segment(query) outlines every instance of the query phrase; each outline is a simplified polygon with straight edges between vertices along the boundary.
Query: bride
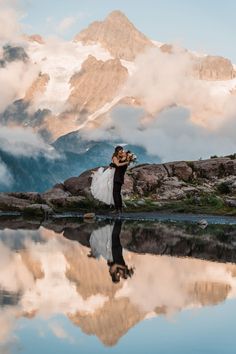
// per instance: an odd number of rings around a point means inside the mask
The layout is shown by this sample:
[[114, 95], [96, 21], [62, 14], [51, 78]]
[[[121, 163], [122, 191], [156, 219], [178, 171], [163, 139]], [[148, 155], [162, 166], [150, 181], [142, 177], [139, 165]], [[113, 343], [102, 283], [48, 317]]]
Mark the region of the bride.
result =
[[128, 155], [131, 153], [124, 151], [122, 146], [117, 146], [112, 156], [112, 162], [108, 168], [101, 167], [97, 170], [93, 172], [91, 186], [91, 192], [94, 198], [98, 200], [103, 202], [108, 205], [114, 205], [113, 190], [114, 178], [116, 167], [122, 166], [126, 166], [130, 163], [131, 159]]

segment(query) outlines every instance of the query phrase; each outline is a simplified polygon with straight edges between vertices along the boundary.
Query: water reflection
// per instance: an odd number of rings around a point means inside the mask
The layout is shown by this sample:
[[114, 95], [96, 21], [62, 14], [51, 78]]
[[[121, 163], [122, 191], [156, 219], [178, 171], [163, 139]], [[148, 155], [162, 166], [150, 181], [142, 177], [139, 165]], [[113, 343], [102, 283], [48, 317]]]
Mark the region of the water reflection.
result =
[[[172, 231], [169, 225], [158, 224], [146, 225], [123, 225], [120, 220], [113, 224], [75, 224], [57, 225], [57, 233], [43, 226], [36, 230], [15, 230], [5, 229], [0, 232], [0, 329], [0, 342], [2, 346], [12, 346], [13, 334], [17, 332], [17, 322], [24, 317], [33, 321], [38, 318], [43, 319], [54, 335], [70, 338], [65, 329], [55, 321], [55, 316], [62, 315], [85, 333], [95, 335], [105, 346], [113, 346], [135, 325], [143, 320], [160, 315], [169, 316], [186, 309], [199, 308], [208, 305], [215, 305], [236, 296], [236, 265], [222, 262], [223, 256], [228, 260], [233, 250], [234, 231], [229, 231], [231, 238], [224, 242], [218, 238], [212, 239], [210, 233], [198, 246], [194, 234], [190, 237], [186, 230], [180, 232], [176, 227]], [[211, 258], [219, 254], [219, 259], [222, 263], [192, 258], [185, 258], [163, 255], [169, 253], [182, 255], [188, 254], [201, 256], [207, 253], [207, 248]]]
[[113, 282], [115, 283], [119, 283], [120, 279], [126, 279], [132, 276], [134, 272], [134, 268], [132, 267], [129, 268], [126, 263], [123, 256], [123, 251], [120, 239], [120, 237], [122, 226], [122, 221], [118, 219], [114, 221], [114, 225], [107, 225], [93, 231], [89, 239], [91, 250], [88, 257], [100, 258], [101, 255], [107, 262], [109, 269], [109, 273]]

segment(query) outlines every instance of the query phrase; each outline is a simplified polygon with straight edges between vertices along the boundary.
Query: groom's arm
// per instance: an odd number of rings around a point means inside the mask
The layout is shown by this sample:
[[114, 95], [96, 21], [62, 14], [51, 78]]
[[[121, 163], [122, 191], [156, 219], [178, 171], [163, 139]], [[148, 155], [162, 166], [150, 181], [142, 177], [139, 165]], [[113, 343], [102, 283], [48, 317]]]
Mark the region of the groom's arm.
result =
[[115, 169], [116, 165], [116, 163], [115, 165], [112, 161], [112, 164], [111, 162], [109, 166], [111, 167], [114, 167]]

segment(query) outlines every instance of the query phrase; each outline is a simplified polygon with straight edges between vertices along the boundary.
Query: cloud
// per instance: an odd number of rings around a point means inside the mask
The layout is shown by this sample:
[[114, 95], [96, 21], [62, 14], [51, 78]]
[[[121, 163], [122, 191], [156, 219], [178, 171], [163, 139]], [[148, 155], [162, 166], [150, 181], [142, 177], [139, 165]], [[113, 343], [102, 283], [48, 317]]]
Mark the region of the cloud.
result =
[[46, 25], [47, 33], [48, 33], [61, 36], [71, 34], [71, 30], [75, 27], [76, 23], [77, 23], [87, 17], [89, 15], [85, 12], [80, 11], [82, 12], [77, 13], [74, 15], [70, 15], [63, 18], [59, 21], [57, 21], [54, 17], [50, 16], [46, 18]]
[[67, 333], [60, 323], [54, 322], [49, 324], [49, 327], [52, 331], [55, 336], [61, 339], [64, 339], [70, 341], [68, 342], [72, 342], [74, 341], [72, 337]]
[[9, 170], [4, 162], [0, 159], [0, 185], [7, 186], [8, 186], [12, 185], [13, 181], [13, 178]]
[[199, 80], [193, 76], [193, 62], [191, 57], [187, 52], [176, 48], [173, 54], [162, 53], [159, 49], [154, 48], [140, 55], [135, 62], [136, 71], [128, 80], [121, 93], [124, 96], [140, 98], [143, 108], [134, 108], [120, 105], [113, 109], [96, 125], [88, 123], [80, 133], [87, 139], [121, 139], [128, 143], [140, 145], [146, 148], [150, 154], [158, 155], [164, 161], [207, 158], [211, 155], [224, 155], [236, 152], [236, 139], [235, 135], [236, 121], [236, 97], [229, 93], [230, 84], [236, 84], [234, 80], [222, 83]]
[[18, 39], [21, 33], [21, 29], [22, 29], [20, 22], [23, 16], [23, 12], [20, 10], [19, 3], [17, 0], [0, 0], [0, 24], [1, 22], [0, 31], [0, 43], [3, 42], [3, 43], [11, 41], [14, 41]]
[[[1, 87], [4, 87], [4, 90], [1, 90], [0, 103], [0, 113], [4, 111], [7, 106], [15, 100], [24, 97], [26, 91], [37, 77], [40, 71], [39, 66], [31, 63], [18, 60], [8, 63], [3, 67], [0, 66], [0, 77]], [[27, 44], [22, 36], [22, 26], [19, 21], [23, 18], [23, 13], [20, 7], [21, 3], [17, 0], [0, 0], [0, 24], [1, 22], [0, 31], [0, 59], [2, 59], [3, 51], [2, 46], [10, 43], [11, 46], [17, 45], [25, 48]]]
[[45, 142], [41, 136], [33, 131], [32, 129], [28, 128], [14, 127], [10, 127], [0, 126], [0, 149], [13, 155], [17, 156], [36, 157], [41, 154], [47, 158], [55, 159], [53, 158], [59, 158], [60, 156], [53, 147]]
[[17, 306], [13, 306], [11, 307], [1, 308], [0, 311], [0, 329], [1, 327], [0, 336], [0, 350], [1, 354], [9, 354], [15, 351], [17, 344], [17, 339], [14, 334], [15, 324], [15, 318], [18, 314], [18, 310]]
[[176, 104], [190, 109], [191, 119], [200, 125], [210, 128], [217, 122], [212, 121], [212, 117], [219, 122], [225, 115], [229, 113], [232, 107], [236, 102], [236, 98], [232, 98], [229, 94], [225, 94], [217, 83], [197, 79], [193, 74], [194, 66], [194, 62], [191, 55], [187, 52], [179, 48], [174, 48], [173, 54], [163, 53], [157, 48], [153, 48], [138, 56], [135, 62], [136, 71], [130, 78], [125, 86], [123, 94], [127, 96], [141, 97], [143, 102], [144, 108], [151, 114], [155, 114], [165, 108]]
[[0, 79], [1, 85], [5, 89], [1, 91], [0, 100], [0, 113], [4, 111], [9, 104], [16, 100], [24, 97], [27, 89], [30, 87], [34, 80], [38, 77], [40, 69], [39, 69], [38, 65], [33, 64], [28, 62], [19, 61], [15, 61], [10, 63], [4, 68], [0, 68]]
[[[163, 311], [163, 314], [172, 314], [184, 309], [197, 307], [206, 305], [206, 298], [208, 301], [208, 305], [213, 304], [215, 300], [213, 287], [216, 283], [224, 289], [230, 286], [235, 290], [235, 285], [234, 278], [227, 269], [227, 265], [223, 264], [193, 259], [184, 259], [173, 257], [145, 255], [136, 255], [135, 260], [135, 272], [133, 277], [124, 283], [122, 288], [118, 290], [115, 297], [118, 299], [123, 297], [127, 298], [142, 311], [149, 313], [158, 309]], [[220, 297], [220, 289], [219, 292], [218, 302], [223, 301], [230, 296], [230, 292], [226, 293], [223, 290]], [[203, 287], [209, 283], [208, 291]], [[197, 285], [198, 291], [195, 290]], [[210, 291], [210, 283], [212, 287]], [[205, 296], [203, 300], [203, 292]]]
[[0, 247], [1, 255], [0, 265], [2, 270], [0, 276], [0, 282], [1, 288], [13, 294], [15, 294], [28, 287], [32, 286], [33, 281], [33, 277], [31, 273], [22, 262], [22, 261], [18, 254], [10, 249], [10, 248], [1, 241], [0, 242]]
[[236, 152], [236, 138], [234, 133], [236, 126], [235, 115], [230, 116], [221, 123], [218, 127], [213, 130], [209, 130], [191, 120], [191, 114], [188, 109], [181, 107], [176, 107], [168, 108], [153, 117], [152, 121], [144, 125], [142, 120], [146, 112], [142, 109], [133, 108], [121, 106], [114, 109], [103, 122], [102, 126], [93, 130], [87, 129], [80, 132], [85, 139], [106, 140], [116, 140], [120, 138], [125, 142], [142, 146], [147, 149], [148, 153], [159, 156], [163, 162], [174, 160], [180, 160], [206, 158], [212, 155], [224, 155]]
[[71, 16], [67, 17], [66, 17], [59, 23], [58, 27], [58, 31], [62, 33], [66, 32], [69, 29], [74, 25], [77, 20], [75, 17]]

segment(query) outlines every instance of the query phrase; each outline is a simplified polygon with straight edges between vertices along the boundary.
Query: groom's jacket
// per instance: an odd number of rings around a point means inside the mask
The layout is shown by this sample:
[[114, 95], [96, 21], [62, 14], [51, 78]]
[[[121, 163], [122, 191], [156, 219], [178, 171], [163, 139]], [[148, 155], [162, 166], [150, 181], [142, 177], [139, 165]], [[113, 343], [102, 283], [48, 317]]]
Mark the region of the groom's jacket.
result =
[[120, 166], [115, 165], [117, 164], [111, 163], [110, 166], [115, 168], [114, 181], [114, 183], [118, 183], [123, 184], [124, 182], [124, 176], [127, 169], [128, 165]]

